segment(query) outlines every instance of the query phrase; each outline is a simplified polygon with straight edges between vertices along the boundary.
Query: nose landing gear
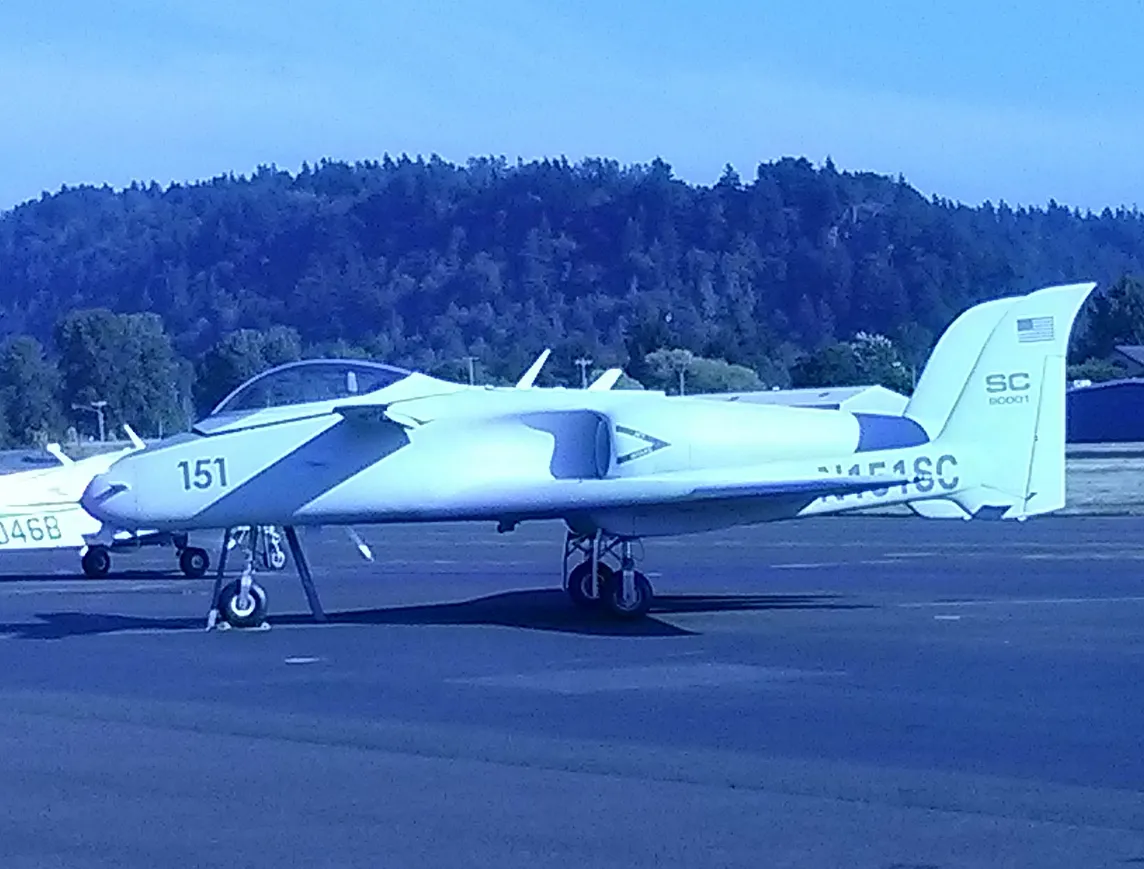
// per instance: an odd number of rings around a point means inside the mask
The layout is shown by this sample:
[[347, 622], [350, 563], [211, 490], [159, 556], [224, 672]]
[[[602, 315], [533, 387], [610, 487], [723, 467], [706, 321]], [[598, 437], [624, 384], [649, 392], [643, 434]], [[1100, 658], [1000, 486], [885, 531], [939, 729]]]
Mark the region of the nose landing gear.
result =
[[[228, 552], [232, 544], [238, 537], [233, 529], [228, 529], [224, 534], [219, 564], [206, 626], [208, 631], [217, 627], [227, 627], [249, 629], [269, 629], [266, 619], [268, 596], [263, 588], [254, 581], [256, 560], [265, 568], [278, 570], [285, 566], [286, 557], [280, 545], [277, 529], [253, 526], [246, 530], [245, 562], [241, 577], [223, 586]], [[289, 526], [283, 529], [314, 619], [318, 622], [324, 622], [326, 617], [313, 582], [312, 573], [295, 528]]]

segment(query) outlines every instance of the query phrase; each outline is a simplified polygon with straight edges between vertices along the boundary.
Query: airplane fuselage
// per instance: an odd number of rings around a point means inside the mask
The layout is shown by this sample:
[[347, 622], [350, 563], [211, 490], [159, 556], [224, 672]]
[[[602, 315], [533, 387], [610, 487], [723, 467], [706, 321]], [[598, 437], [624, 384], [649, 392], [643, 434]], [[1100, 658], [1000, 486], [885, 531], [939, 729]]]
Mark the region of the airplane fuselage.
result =
[[[459, 388], [449, 383], [448, 392], [387, 404], [388, 415], [370, 419], [342, 413], [333, 401], [291, 407], [287, 419], [276, 409], [209, 419], [199, 430], [117, 464], [103, 479], [123, 490], [88, 509], [131, 527], [133, 520], [153, 527], [220, 528], [247, 524], [304, 525], [463, 520], [517, 521], [555, 517], [633, 537], [672, 534], [933, 497], [965, 484], [969, 457], [930, 445], [924, 431], [910, 420], [833, 411], [671, 397], [655, 393]], [[777, 481], [832, 476], [894, 476], [899, 482], [866, 493], [813, 497], [689, 501], [704, 474], [733, 478], [746, 465]], [[641, 505], [638, 491], [648, 476], [659, 481], [657, 503]]]

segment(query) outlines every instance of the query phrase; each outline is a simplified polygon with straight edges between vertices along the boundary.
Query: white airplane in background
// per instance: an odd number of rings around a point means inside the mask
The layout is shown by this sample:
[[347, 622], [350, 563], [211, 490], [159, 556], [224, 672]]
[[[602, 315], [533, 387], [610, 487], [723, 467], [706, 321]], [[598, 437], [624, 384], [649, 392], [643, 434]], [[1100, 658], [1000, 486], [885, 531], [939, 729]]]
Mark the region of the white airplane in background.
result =
[[46, 449], [60, 463], [55, 466], [0, 475], [0, 554], [8, 551], [67, 548], [80, 550], [83, 573], [92, 578], [105, 577], [111, 570], [111, 552], [157, 545], [173, 545], [177, 550], [181, 569], [188, 577], [202, 577], [209, 567], [209, 556], [205, 550], [187, 545], [187, 534], [178, 532], [110, 530], [81, 506], [80, 497], [94, 476], [104, 472], [116, 461], [146, 447], [129, 426], [123, 426], [132, 444], [124, 449], [97, 454], [81, 460], [73, 460], [64, 453], [58, 444], [49, 444]]
[[[933, 517], [1025, 518], [1058, 510], [1065, 504], [1065, 356], [1075, 317], [1095, 283], [1054, 287], [978, 305], [961, 314], [939, 339], [903, 415], [884, 415], [667, 396], [660, 392], [470, 386], [359, 360], [313, 360], [281, 366], [247, 381], [188, 432], [122, 457], [91, 481], [81, 500], [88, 512], [113, 527], [193, 530], [269, 525], [282, 526], [316, 620], [324, 618], [296, 527], [454, 521], [490, 521], [509, 531], [522, 521], [560, 519], [566, 524], [563, 585], [574, 603], [628, 618], [645, 615], [654, 598], [648, 578], [634, 567], [634, 540], [858, 510], [875, 505], [908, 504]], [[261, 625], [266, 611], [266, 592], [254, 582], [252, 552], [241, 577], [223, 588], [218, 577], [209, 618], [242, 627]]]

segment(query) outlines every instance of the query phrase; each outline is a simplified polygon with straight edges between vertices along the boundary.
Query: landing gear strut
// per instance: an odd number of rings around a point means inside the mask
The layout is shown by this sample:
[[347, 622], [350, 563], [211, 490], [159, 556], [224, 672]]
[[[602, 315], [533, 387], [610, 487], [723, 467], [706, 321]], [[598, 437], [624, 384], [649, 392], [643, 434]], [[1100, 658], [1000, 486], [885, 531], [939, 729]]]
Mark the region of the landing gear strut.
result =
[[[563, 587], [575, 605], [585, 608], [601, 607], [614, 616], [625, 619], [641, 618], [649, 611], [654, 595], [652, 587], [645, 574], [635, 569], [631, 538], [621, 538], [598, 531], [591, 535], [582, 535], [569, 531], [566, 535], [562, 565]], [[575, 560], [579, 555], [580, 563], [569, 569], [569, 562]], [[605, 558], [619, 563], [615, 568], [609, 565]]]
[[[280, 569], [277, 565], [284, 565], [285, 555], [281, 553], [281, 560], [270, 555], [276, 548], [280, 553], [277, 532], [273, 529], [256, 526], [250, 528], [246, 542], [244, 568], [238, 579], [224, 585], [226, 563], [234, 529], [229, 529], [224, 533], [210, 610], [207, 619], [207, 630], [223, 625], [235, 628], [268, 628], [265, 618], [267, 610], [267, 595], [264, 589], [254, 581], [256, 560], [271, 569]], [[285, 535], [314, 619], [319, 623], [327, 620], [315, 587], [309, 565], [295, 528], [287, 526]], [[272, 532], [274, 539], [267, 541], [262, 538]]]

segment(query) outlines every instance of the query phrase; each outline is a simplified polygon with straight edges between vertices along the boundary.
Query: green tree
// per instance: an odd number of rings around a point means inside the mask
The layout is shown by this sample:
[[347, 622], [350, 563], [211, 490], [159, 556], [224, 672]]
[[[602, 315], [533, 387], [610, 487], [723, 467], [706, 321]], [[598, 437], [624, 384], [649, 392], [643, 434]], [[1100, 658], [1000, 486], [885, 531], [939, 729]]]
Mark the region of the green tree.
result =
[[835, 342], [823, 346], [799, 359], [790, 367], [791, 385], [796, 388], [860, 385], [861, 377], [857, 355], [852, 344], [845, 342]]
[[60, 361], [62, 403], [73, 412], [78, 429], [92, 433], [97, 431], [97, 414], [84, 412], [102, 403], [107, 436], [112, 436], [115, 430], [126, 422], [142, 434], [155, 435], [177, 429], [182, 418], [179, 388], [181, 367], [159, 316], [155, 314], [115, 314], [105, 309], [74, 311], [59, 322], [56, 331], [56, 343]]
[[851, 343], [855, 355], [858, 377], [865, 384], [878, 384], [904, 394], [911, 394], [913, 387], [911, 371], [903, 363], [893, 342], [888, 338], [882, 335], [859, 332]]
[[683, 394], [686, 390], [686, 376], [695, 358], [691, 350], [677, 348], [673, 349], [660, 349], [647, 354], [644, 359], [647, 376], [645, 381], [651, 388], [664, 390], [670, 394]]
[[119, 420], [130, 424], [142, 433], [154, 435], [168, 434], [182, 429], [186, 423], [183, 398], [186, 380], [183, 361], [177, 357], [160, 317], [154, 314], [132, 314], [123, 316], [122, 324], [125, 340], [120, 356], [122, 380], [118, 396]]
[[1093, 382], [1102, 382], [1124, 378], [1128, 376], [1127, 369], [1122, 365], [1112, 360], [1095, 358], [1090, 358], [1082, 363], [1069, 365], [1067, 369], [1067, 377], [1069, 381], [1086, 380]]
[[697, 356], [685, 349], [665, 349], [652, 352], [645, 357], [645, 367], [648, 372], [648, 382], [651, 388], [660, 389], [673, 394], [679, 394], [682, 389], [687, 394], [746, 391], [762, 388], [763, 384], [756, 370], [720, 359]]
[[[79, 430], [93, 435], [97, 433], [98, 406], [104, 407], [105, 432], [114, 425], [120, 409], [117, 405], [124, 368], [121, 356], [125, 337], [120, 318], [107, 309], [78, 310], [66, 316], [58, 325], [56, 331], [56, 347], [59, 357], [62, 402]], [[83, 411], [89, 408], [94, 411], [90, 414]]]
[[884, 336], [859, 332], [852, 341], [829, 344], [798, 360], [790, 369], [792, 385], [799, 388], [868, 385], [878, 384], [905, 394], [912, 392], [911, 372], [902, 362], [892, 341]]
[[1130, 276], [1123, 276], [1105, 292], [1094, 292], [1089, 298], [1082, 316], [1082, 324], [1077, 345], [1082, 358], [1108, 358], [1114, 351], [1116, 346], [1121, 344], [1138, 345], [1144, 343], [1144, 282]]
[[0, 400], [3, 406], [7, 439], [14, 443], [28, 445], [59, 436], [64, 424], [58, 401], [60, 382], [57, 366], [45, 356], [44, 348], [31, 336], [17, 336], [9, 341], [0, 354]]
[[233, 390], [252, 377], [272, 367], [301, 359], [302, 345], [297, 330], [276, 326], [266, 330], [240, 329], [225, 335], [204, 354], [197, 367], [194, 390], [195, 404], [198, 412], [203, 415]]
[[729, 363], [721, 359], [714, 359], [702, 357], [696, 357], [688, 368], [686, 375], [686, 388], [690, 394], [748, 391], [761, 389], [764, 385], [756, 371], [745, 366]]

